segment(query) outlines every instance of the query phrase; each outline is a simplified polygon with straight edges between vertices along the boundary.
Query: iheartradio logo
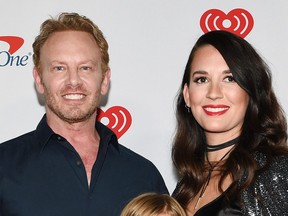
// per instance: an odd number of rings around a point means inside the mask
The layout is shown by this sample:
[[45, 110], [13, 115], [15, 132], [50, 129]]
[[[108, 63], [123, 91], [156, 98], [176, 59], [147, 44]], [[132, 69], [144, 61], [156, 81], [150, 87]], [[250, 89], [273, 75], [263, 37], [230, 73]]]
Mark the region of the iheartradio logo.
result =
[[249, 34], [252, 29], [254, 25], [254, 21], [252, 15], [247, 11], [243, 9], [239, 8], [232, 10], [227, 14], [222, 11], [218, 9], [211, 9], [207, 11], [201, 16], [200, 23], [201, 28], [204, 33], [206, 33], [213, 30], [225, 30], [235, 34], [243, 38], [244, 38]]
[[1, 45], [2, 45], [4, 41], [5, 45], [8, 45], [8, 48], [5, 47], [5, 50], [0, 50], [0, 67], [12, 66], [23, 67], [21, 66], [26, 66], [28, 63], [29, 57], [33, 54], [29, 53], [25, 55], [14, 55], [14, 53], [20, 49], [24, 43], [24, 39], [20, 37], [16, 36], [0, 36], [0, 41]]
[[0, 36], [0, 41], [2, 41], [8, 43], [9, 47], [8, 53], [9, 51], [10, 55], [14, 54], [23, 44], [24, 43], [24, 39], [20, 37], [16, 36]]
[[98, 112], [97, 116], [97, 120], [104, 124], [105, 125], [113, 131], [116, 135], [118, 139], [129, 129], [132, 123], [132, 117], [128, 110], [126, 108], [119, 106], [114, 106], [112, 107], [111, 107], [105, 111], [101, 110], [103, 109], [98, 108], [97, 112]]

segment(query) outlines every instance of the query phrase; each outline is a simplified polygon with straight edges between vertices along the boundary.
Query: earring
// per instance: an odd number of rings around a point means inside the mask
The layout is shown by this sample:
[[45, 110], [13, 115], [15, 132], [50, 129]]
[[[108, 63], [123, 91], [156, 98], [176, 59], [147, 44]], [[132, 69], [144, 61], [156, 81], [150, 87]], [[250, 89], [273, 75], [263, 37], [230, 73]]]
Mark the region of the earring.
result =
[[186, 108], [188, 113], [190, 113], [190, 107], [189, 106], [185, 104], [185, 108]]

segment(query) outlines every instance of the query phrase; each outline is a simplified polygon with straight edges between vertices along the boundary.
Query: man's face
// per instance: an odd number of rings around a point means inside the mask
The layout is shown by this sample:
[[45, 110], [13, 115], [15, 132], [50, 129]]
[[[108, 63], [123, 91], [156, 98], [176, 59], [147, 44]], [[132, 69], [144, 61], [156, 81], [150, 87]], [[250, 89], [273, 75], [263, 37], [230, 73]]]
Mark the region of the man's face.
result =
[[54, 33], [47, 39], [40, 51], [40, 61], [41, 75], [34, 69], [34, 76], [36, 85], [39, 93], [44, 94], [46, 105], [46, 109], [47, 117], [54, 118], [59, 118], [65, 122], [74, 123], [84, 121], [91, 117], [96, 118], [96, 111], [100, 100], [100, 96], [106, 94], [109, 85], [110, 75], [110, 71], [103, 72], [101, 68], [101, 55], [100, 50], [93, 37], [88, 32], [74, 31], [64, 31]]

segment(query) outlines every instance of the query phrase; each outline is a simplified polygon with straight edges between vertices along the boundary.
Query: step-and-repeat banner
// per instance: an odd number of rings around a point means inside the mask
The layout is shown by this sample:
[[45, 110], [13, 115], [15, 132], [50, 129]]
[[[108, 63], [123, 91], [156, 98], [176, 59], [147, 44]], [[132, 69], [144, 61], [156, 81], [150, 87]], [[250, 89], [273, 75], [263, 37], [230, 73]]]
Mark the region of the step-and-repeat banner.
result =
[[111, 86], [106, 102], [99, 110], [99, 120], [115, 131], [121, 143], [149, 159], [156, 165], [162, 174], [170, 191], [175, 187], [176, 177], [171, 160], [171, 147], [172, 139], [175, 128], [175, 97], [179, 87], [186, 62], [191, 49], [197, 38], [205, 32], [215, 29], [225, 29], [235, 33], [249, 41], [259, 52], [267, 62], [272, 71], [274, 88], [286, 113], [288, 113], [287, 85], [288, 81], [287, 59], [288, 55], [288, 30], [287, 26], [288, 18], [288, 0], [182, 0], [104, 0], [84, 0], [80, 1], [62, 0], [36, 1], [28, 0], [26, 1], [7, 1], [1, 3], [0, 24], [0, 97], [1, 101], [0, 112], [0, 143], [29, 131], [34, 130], [45, 111], [42, 103], [38, 99], [32, 75], [32, 44], [42, 22], [51, 16], [55, 16], [62, 12], [76, 12], [93, 20], [103, 32], [110, 46], [109, 51], [111, 60], [110, 65], [112, 71]]

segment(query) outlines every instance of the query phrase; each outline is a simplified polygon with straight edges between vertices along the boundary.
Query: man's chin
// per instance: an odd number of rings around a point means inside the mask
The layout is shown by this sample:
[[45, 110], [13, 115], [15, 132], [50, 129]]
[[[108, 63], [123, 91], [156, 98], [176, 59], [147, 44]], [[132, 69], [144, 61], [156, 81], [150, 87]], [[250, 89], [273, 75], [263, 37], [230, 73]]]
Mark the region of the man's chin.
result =
[[68, 112], [62, 113], [64, 112], [56, 114], [60, 119], [66, 122], [71, 124], [76, 123], [78, 123], [86, 121], [90, 118], [92, 117], [95, 112], [83, 113], [75, 113], [67, 111]]
[[62, 116], [61, 120], [62, 118], [62, 120], [67, 122], [71, 124], [74, 123], [78, 123], [86, 121], [93, 115], [91, 114], [88, 114], [84, 115], [80, 115], [74, 116], [76, 115], [72, 116], [71, 115], [69, 116]]

